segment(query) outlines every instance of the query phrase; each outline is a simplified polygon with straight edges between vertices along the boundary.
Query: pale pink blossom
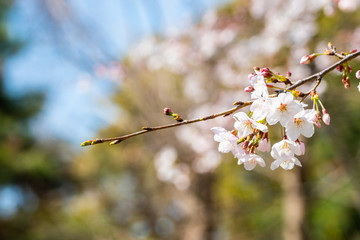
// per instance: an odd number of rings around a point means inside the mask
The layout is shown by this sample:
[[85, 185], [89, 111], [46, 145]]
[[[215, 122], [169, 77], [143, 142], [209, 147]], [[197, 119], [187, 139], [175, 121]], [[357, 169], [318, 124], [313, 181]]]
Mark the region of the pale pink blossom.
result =
[[254, 129], [257, 129], [263, 132], [267, 132], [268, 130], [267, 126], [263, 124], [257, 122], [253, 119], [248, 117], [244, 112], [238, 112], [233, 116], [236, 121], [234, 125], [235, 129], [239, 130], [238, 131], [238, 137], [242, 138], [243, 137], [247, 136], [252, 133]]
[[313, 111], [315, 110], [303, 110], [293, 116], [287, 123], [286, 126], [286, 134], [289, 139], [293, 141], [296, 141], [299, 136], [302, 135], [308, 138], [312, 136], [314, 134], [314, 130], [313, 121], [310, 120], [313, 116]]
[[288, 92], [284, 93], [280, 93], [278, 97], [272, 99], [271, 109], [268, 115], [267, 116], [266, 121], [270, 124], [268, 125], [273, 125], [280, 121], [281, 125], [285, 127], [288, 121], [293, 118], [294, 115], [303, 110], [303, 107], [299, 101], [295, 100], [292, 94]]
[[260, 121], [266, 118], [269, 113], [270, 113], [271, 109], [271, 100], [270, 98], [266, 98], [260, 97], [254, 101], [250, 107], [250, 111], [252, 112], [252, 118], [257, 121]]
[[271, 147], [270, 140], [267, 138], [262, 138], [259, 142], [259, 146], [257, 148], [258, 151], [265, 152], [270, 152]]
[[222, 153], [227, 153], [231, 151], [235, 158], [237, 155], [241, 155], [244, 154], [243, 149], [237, 143], [238, 139], [235, 135], [223, 128], [219, 127], [214, 127], [210, 129], [214, 132], [214, 141], [219, 142], [218, 151]]
[[301, 163], [296, 157], [292, 156], [293, 157], [282, 157], [278, 158], [274, 161], [272, 163], [270, 168], [272, 169], [270, 170], [274, 170], [276, 169], [280, 166], [285, 170], [289, 170], [293, 169], [295, 165], [302, 166]]
[[272, 147], [271, 156], [276, 159], [276, 158], [283, 157], [287, 157], [297, 155], [301, 155], [301, 150], [300, 145], [293, 141], [286, 139], [285, 139], [277, 143], [275, 143]]
[[360, 93], [360, 82], [358, 86], [359, 87], [357, 87]]
[[273, 145], [271, 153], [271, 156], [276, 160], [271, 163], [271, 169], [273, 170], [281, 166], [283, 169], [288, 170], [292, 169], [295, 165], [301, 166], [301, 164], [299, 160], [295, 157], [295, 153], [297, 155], [301, 155], [302, 153], [300, 145], [293, 141], [292, 141], [285, 139]]
[[251, 78], [249, 75], [250, 82], [252, 86], [254, 89], [254, 91], [252, 91], [251, 96], [252, 99], [256, 99], [261, 97], [266, 98], [268, 98], [269, 95], [265, 80], [263, 76], [259, 73], [257, 71], [257, 74], [252, 76]]

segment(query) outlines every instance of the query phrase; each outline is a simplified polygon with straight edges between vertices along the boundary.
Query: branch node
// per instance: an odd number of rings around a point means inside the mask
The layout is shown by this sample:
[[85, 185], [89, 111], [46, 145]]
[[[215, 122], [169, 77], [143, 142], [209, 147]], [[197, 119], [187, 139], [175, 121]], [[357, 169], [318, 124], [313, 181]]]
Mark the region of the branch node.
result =
[[109, 145], [114, 145], [120, 143], [122, 140], [119, 139], [117, 140], [112, 141]]
[[244, 103], [243, 101], [236, 101], [238, 102], [234, 102], [233, 105], [241, 106], [245, 104]]

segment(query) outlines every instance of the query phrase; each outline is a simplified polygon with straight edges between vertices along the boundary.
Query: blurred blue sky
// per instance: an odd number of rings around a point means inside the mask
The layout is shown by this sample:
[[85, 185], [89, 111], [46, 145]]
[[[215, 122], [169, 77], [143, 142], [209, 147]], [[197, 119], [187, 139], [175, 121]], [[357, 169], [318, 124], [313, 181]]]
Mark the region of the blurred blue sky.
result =
[[61, 138], [77, 146], [83, 141], [96, 137], [96, 132], [101, 128], [111, 124], [118, 111], [111, 103], [110, 97], [115, 83], [108, 79], [95, 76], [94, 71], [95, 65], [118, 61], [139, 39], [152, 34], [163, 34], [172, 30], [180, 31], [190, 24], [196, 22], [203, 13], [229, 0], [200, 0], [196, 1], [184, 0], [111, 0], [102, 1], [92, 0], [83, 1], [79, 0], [67, 1], [33, 0], [16, 0], [8, 18], [8, 26], [11, 37], [21, 41], [25, 44], [18, 53], [7, 60], [5, 64], [5, 88], [12, 96], [19, 96], [34, 91], [43, 91], [46, 95], [46, 101], [42, 111], [32, 122], [33, 131], [42, 139], [53, 138]]

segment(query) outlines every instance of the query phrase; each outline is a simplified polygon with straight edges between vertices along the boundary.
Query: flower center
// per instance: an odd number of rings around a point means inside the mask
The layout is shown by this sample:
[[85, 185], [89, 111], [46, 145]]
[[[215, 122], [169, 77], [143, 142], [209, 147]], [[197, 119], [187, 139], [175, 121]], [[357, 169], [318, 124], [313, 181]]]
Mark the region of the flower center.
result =
[[290, 162], [289, 160], [286, 160], [282, 162], [281, 165], [283, 168], [287, 168], [289, 166]]
[[247, 128], [251, 128], [252, 124], [253, 123], [249, 120], [247, 120], [244, 122], [244, 126]]
[[299, 118], [294, 118], [294, 122], [298, 128], [302, 126], [302, 124], [304, 121]]
[[280, 112], [284, 112], [287, 111], [287, 104], [285, 104], [281, 103], [279, 108]]
[[284, 142], [283, 146], [280, 148], [283, 150], [288, 150], [289, 148], [288, 143], [286, 142]]

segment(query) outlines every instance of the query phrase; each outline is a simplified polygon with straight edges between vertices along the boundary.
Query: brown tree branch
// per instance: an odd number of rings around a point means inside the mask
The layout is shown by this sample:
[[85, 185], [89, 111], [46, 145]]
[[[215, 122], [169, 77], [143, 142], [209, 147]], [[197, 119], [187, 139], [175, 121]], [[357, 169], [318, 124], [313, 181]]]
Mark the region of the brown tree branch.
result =
[[[177, 127], [183, 125], [190, 124], [216, 118], [222, 116], [226, 117], [232, 114], [238, 110], [247, 106], [251, 105], [254, 101], [248, 101], [244, 102], [240, 101], [234, 103], [235, 107], [218, 113], [199, 118], [188, 120], [183, 121], [165, 125], [153, 127], [142, 127], [143, 130], [129, 134], [117, 137], [109, 138], [105, 138], [85, 141], [80, 146], [85, 146], [94, 145], [99, 143], [110, 142], [110, 146], [121, 142], [129, 138], [140, 135], [150, 132], [170, 128]], [[309, 91], [305, 93], [305, 97], [301, 100], [303, 100], [309, 95], [311, 91], [315, 90], [320, 83], [323, 77], [328, 73], [332, 71], [341, 65], [359, 56], [360, 55], [360, 51], [348, 55], [344, 57], [344, 58], [325, 69], [319, 72], [305, 78], [297, 81], [286, 90], [292, 90], [308, 82], [317, 79], [314, 85]], [[270, 96], [271, 97], [275, 97], [279, 94], [277, 93]]]

